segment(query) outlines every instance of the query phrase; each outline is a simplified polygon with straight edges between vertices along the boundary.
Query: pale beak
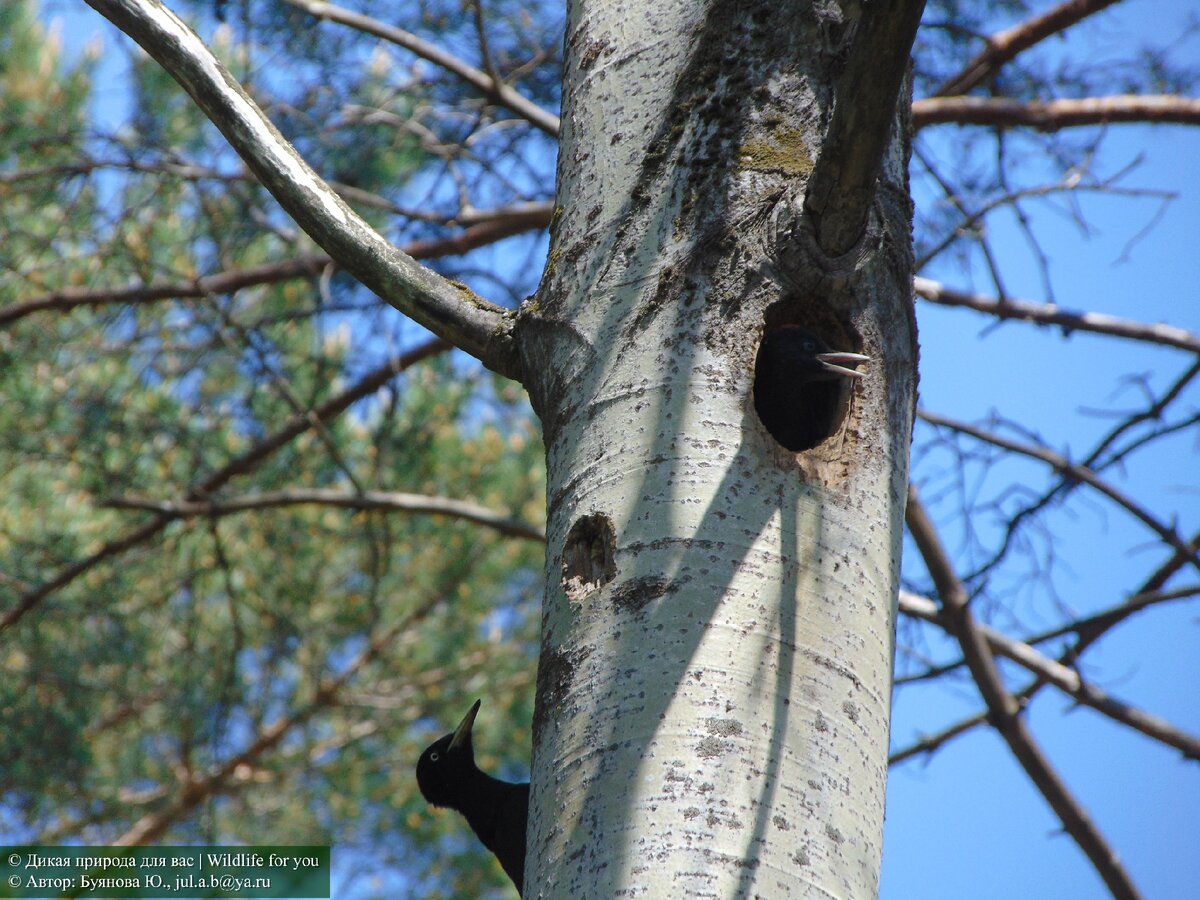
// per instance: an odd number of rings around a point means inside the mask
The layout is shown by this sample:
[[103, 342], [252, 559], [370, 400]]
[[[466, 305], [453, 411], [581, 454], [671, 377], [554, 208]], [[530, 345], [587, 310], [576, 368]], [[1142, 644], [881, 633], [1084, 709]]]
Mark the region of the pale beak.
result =
[[828, 352], [816, 354], [814, 358], [821, 363], [824, 369], [832, 375], [836, 375], [858, 379], [864, 378], [864, 374], [848, 367], [870, 361], [870, 357], [861, 354], [848, 352]]
[[481, 700], [476, 700], [471, 708], [455, 731], [448, 747], [448, 751], [453, 751], [469, 740], [473, 724], [481, 704]]

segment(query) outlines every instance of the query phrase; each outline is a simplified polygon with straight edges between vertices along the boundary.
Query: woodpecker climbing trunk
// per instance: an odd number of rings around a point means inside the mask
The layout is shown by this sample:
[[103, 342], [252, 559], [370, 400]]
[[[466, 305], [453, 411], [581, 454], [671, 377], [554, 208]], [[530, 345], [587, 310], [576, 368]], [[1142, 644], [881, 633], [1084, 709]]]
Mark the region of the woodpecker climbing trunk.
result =
[[[556, 214], [546, 275], [517, 327], [528, 388], [543, 422], [549, 463], [547, 578], [535, 721], [526, 897], [689, 897], [874, 896], [878, 884], [886, 768], [894, 616], [915, 382], [915, 334], [912, 322], [906, 99], [898, 104], [867, 225], [856, 247], [834, 259], [823, 255], [804, 204], [805, 188], [830, 122], [836, 79], [854, 32], [835, 6], [818, 14], [809, 3], [577, 0], [570, 5]], [[763, 330], [794, 324], [810, 329], [834, 350], [866, 354], [823, 441], [801, 454], [780, 447], [758, 420], [751, 394], [757, 346]]]

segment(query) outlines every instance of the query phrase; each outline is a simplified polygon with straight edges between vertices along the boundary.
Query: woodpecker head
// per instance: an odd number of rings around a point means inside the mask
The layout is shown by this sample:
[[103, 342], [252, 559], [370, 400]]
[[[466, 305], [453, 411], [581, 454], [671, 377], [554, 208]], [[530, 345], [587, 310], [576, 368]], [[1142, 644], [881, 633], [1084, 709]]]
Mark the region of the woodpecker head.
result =
[[850, 367], [869, 361], [869, 357], [854, 352], [830, 351], [825, 343], [816, 335], [800, 325], [788, 324], [765, 334], [759, 352], [760, 365], [764, 354], [778, 357], [782, 364], [793, 368], [793, 376], [801, 380], [823, 380], [841, 378], [862, 379], [863, 374]]
[[440, 738], [428, 747], [420, 756], [416, 770], [418, 786], [425, 799], [434, 806], [457, 808], [456, 802], [460, 795], [460, 789], [477, 770], [474, 760], [471, 730], [482, 701], [477, 699], [455, 731]]
[[802, 326], [788, 324], [765, 333], [758, 350], [753, 388], [755, 409], [762, 423], [779, 444], [794, 452], [810, 449], [831, 435], [839, 421], [838, 412], [844, 387], [865, 376], [851, 367], [869, 361], [869, 357], [858, 353], [830, 350], [820, 337]]

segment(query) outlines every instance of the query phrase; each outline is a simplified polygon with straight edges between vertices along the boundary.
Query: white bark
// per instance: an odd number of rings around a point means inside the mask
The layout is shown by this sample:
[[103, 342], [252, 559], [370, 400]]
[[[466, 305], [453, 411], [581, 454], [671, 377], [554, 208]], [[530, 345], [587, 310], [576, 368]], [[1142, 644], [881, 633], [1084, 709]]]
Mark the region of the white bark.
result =
[[[872, 897], [877, 891], [884, 800], [894, 617], [914, 386], [915, 342], [909, 305], [911, 270], [902, 147], [890, 151], [872, 236], [860, 249], [811, 277], [777, 254], [794, 251], [800, 240], [789, 226], [828, 117], [830, 60], [816, 53], [831, 28], [789, 4], [740, 4], [582, 0], [570, 8], [557, 219], [547, 276], [517, 329], [529, 386], [545, 427], [549, 467], [547, 578], [536, 721], [526, 897]], [[793, 455], [779, 447], [758, 422], [750, 398], [754, 355], [766, 315], [818, 324], [872, 357], [841, 431], [813, 451]]]

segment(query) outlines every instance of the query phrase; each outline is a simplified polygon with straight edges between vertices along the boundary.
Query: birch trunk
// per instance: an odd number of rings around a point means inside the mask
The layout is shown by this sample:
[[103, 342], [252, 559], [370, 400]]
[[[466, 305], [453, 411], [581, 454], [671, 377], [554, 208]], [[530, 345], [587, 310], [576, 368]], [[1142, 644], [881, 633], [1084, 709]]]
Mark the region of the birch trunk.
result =
[[[906, 118], [897, 119], [867, 232], [852, 252], [831, 261], [816, 251], [800, 209], [831, 109], [831, 86], [845, 29], [806, 4], [617, 0], [576, 0], [570, 6], [556, 215], [547, 272], [517, 325], [526, 381], [544, 426], [548, 460], [548, 564], [535, 720], [526, 897], [873, 897], [877, 891], [885, 790], [894, 616], [915, 380]], [[759, 423], [750, 397], [755, 354], [764, 326], [794, 321], [814, 327], [832, 343], [872, 356], [835, 433], [813, 450], [795, 454], [781, 448]]]

